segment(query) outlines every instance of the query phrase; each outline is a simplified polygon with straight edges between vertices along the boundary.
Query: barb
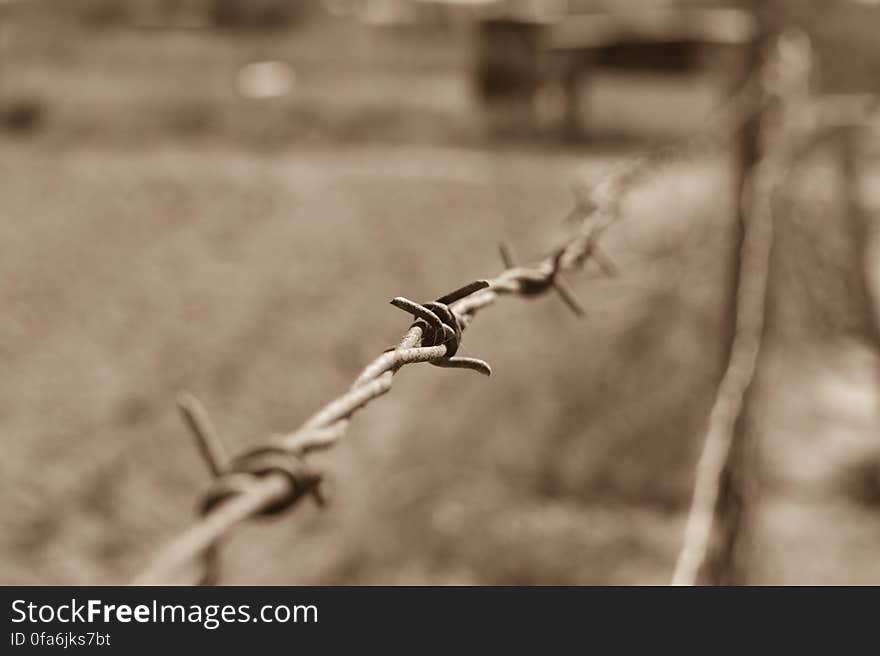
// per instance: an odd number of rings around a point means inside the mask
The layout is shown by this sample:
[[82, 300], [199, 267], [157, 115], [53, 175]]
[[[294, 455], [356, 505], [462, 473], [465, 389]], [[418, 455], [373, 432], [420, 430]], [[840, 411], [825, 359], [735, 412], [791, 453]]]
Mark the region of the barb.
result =
[[552, 257], [552, 267], [549, 275], [543, 272], [537, 273], [516, 267], [517, 258], [511, 244], [504, 242], [499, 245], [499, 252], [502, 260], [509, 270], [520, 270], [521, 288], [519, 293], [525, 296], [540, 294], [552, 287], [556, 290], [562, 300], [578, 318], [584, 316], [586, 312], [569, 286], [559, 274], [561, 259], [565, 249], [559, 249]]
[[195, 437], [197, 446], [208, 466], [212, 476], [220, 476], [227, 470], [229, 459], [225, 449], [203, 404], [195, 396], [185, 391], [178, 398], [178, 405], [185, 422]]
[[785, 180], [806, 126], [799, 121], [804, 102], [808, 98], [811, 55], [808, 38], [799, 32], [781, 34], [765, 72], [766, 94], [776, 100], [779, 126], [762, 125], [763, 154], [750, 173], [743, 195], [748, 209], [737, 290], [735, 335], [727, 368], [721, 382], [710, 415], [703, 449], [697, 465], [695, 486], [682, 546], [671, 581], [671, 585], [696, 585], [709, 553], [718, 504], [729, 458], [736, 435], [736, 423], [742, 412], [747, 391], [755, 377], [763, 332], [773, 230], [773, 197]]
[[423, 331], [422, 345], [434, 346], [445, 345], [446, 353], [444, 357], [430, 361], [436, 366], [474, 370], [487, 376], [491, 375], [491, 369], [487, 362], [474, 358], [453, 357], [458, 350], [463, 329], [461, 321], [450, 308], [450, 304], [463, 299], [474, 292], [490, 287], [486, 280], [478, 280], [441, 297], [437, 301], [419, 304], [402, 297], [392, 299], [391, 304], [419, 318], [415, 325], [419, 325]]
[[[185, 422], [195, 437], [197, 446], [208, 466], [212, 476], [216, 479], [222, 476], [229, 470], [229, 458], [216, 430], [204, 405], [192, 394], [185, 392], [178, 397], [178, 406]], [[207, 547], [202, 554], [202, 575], [199, 581], [199, 585], [215, 585], [220, 579], [220, 545], [218, 541]]]

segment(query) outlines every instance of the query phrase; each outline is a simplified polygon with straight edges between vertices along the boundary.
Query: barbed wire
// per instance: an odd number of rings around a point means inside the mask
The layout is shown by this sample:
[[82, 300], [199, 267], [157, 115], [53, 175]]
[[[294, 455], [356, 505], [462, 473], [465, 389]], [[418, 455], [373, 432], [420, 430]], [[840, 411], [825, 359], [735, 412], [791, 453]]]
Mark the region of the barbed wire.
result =
[[180, 409], [216, 479], [203, 496], [200, 519], [170, 543], [134, 582], [141, 585], [168, 581], [183, 564], [210, 549], [232, 526], [251, 516], [273, 515], [294, 506], [303, 496], [313, 495], [320, 501], [320, 476], [303, 461], [306, 454], [333, 446], [345, 434], [353, 413], [390, 390], [395, 375], [403, 366], [426, 362], [441, 367], [470, 369], [489, 376], [492, 368], [481, 359], [457, 356], [462, 334], [478, 313], [505, 295], [536, 296], [554, 289], [573, 311], [582, 315], [583, 309], [561, 276], [562, 272], [582, 267], [588, 261], [595, 258], [600, 268], [610, 274], [617, 269], [597, 243], [603, 232], [619, 218], [618, 205], [636, 171], [646, 164], [641, 160], [616, 171], [597, 186], [589, 208], [582, 202], [580, 228], [570, 240], [535, 264], [518, 265], [511, 245], [503, 244], [500, 251], [507, 268], [494, 278], [473, 282], [434, 301], [419, 304], [403, 297], [392, 299], [391, 304], [416, 318], [396, 347], [381, 354], [361, 371], [351, 388], [310, 417], [298, 430], [286, 435], [272, 437], [263, 444], [232, 459], [228, 459], [202, 405], [188, 393], [179, 399]]
[[675, 160], [706, 147], [726, 143], [755, 111], [750, 80], [707, 122], [708, 126], [695, 136], [673, 145], [657, 148], [613, 168], [592, 189], [575, 188], [576, 204], [564, 220], [574, 228], [571, 237], [543, 258], [530, 264], [519, 264], [511, 245], [501, 243], [500, 254], [506, 268], [493, 278], [476, 281], [430, 302], [418, 303], [399, 296], [390, 303], [415, 319], [398, 344], [373, 360], [360, 372], [350, 389], [323, 407], [292, 433], [272, 436], [260, 445], [229, 459], [203, 405], [189, 393], [178, 398], [179, 407], [215, 480], [201, 497], [199, 518], [166, 545], [132, 582], [139, 585], [177, 582], [175, 577], [186, 564], [202, 558], [201, 583], [215, 583], [219, 572], [217, 561], [219, 541], [238, 523], [256, 516], [273, 516], [290, 509], [306, 496], [322, 504], [321, 475], [304, 460], [307, 454], [332, 447], [344, 436], [354, 413], [390, 390], [396, 373], [407, 364], [428, 363], [439, 367], [468, 369], [490, 376], [491, 366], [479, 358], [457, 356], [462, 336], [478, 313], [507, 294], [531, 298], [554, 290], [575, 315], [584, 315], [584, 309], [561, 274], [580, 269], [592, 261], [606, 276], [618, 275], [618, 268], [599, 243], [604, 233], [622, 217], [621, 204], [627, 193], [648, 176]]

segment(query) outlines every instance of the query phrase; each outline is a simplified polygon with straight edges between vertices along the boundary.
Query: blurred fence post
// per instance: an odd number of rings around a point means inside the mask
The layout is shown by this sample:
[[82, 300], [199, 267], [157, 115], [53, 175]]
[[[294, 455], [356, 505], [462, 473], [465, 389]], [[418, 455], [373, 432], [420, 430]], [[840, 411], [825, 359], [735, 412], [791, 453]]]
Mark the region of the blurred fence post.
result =
[[[749, 546], [752, 541], [752, 493], [755, 483], [757, 458], [751, 414], [754, 386], [750, 385], [745, 394], [742, 411], [736, 422], [730, 453], [722, 477], [716, 514], [716, 540], [707, 558], [703, 575], [707, 583], [718, 585], [733, 585], [746, 583], [748, 579]], [[745, 188], [749, 177], [761, 157], [760, 134], [764, 118], [763, 89], [757, 76], [761, 70], [771, 30], [768, 2], [764, 0], [745, 0], [744, 5], [755, 15], [757, 32], [744, 53], [744, 66], [739, 89], [747, 95], [747, 106], [759, 108], [749, 114], [743, 124], [737, 137], [735, 180], [736, 218], [731, 247], [731, 260], [728, 270], [727, 294], [730, 300], [726, 322], [726, 346], [724, 362], [730, 358], [736, 328], [737, 306], [737, 292], [741, 274], [741, 256], [749, 207]]]

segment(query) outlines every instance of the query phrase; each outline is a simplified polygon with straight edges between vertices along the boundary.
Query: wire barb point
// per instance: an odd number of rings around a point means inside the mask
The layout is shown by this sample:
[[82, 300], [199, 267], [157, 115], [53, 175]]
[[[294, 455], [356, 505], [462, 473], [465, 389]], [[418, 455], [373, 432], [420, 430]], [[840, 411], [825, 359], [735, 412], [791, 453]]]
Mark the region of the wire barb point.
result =
[[470, 369], [488, 377], [491, 376], [492, 370], [488, 363], [477, 358], [463, 357], [454, 357], [436, 360], [431, 362], [436, 366], [447, 368]]
[[208, 465], [212, 476], [218, 477], [228, 469], [229, 459], [226, 451], [204, 405], [191, 393], [184, 391], [178, 395], [177, 404], [185, 423], [196, 439], [197, 445], [202, 456]]
[[437, 302], [445, 305], [449, 305], [466, 297], [476, 292], [489, 287], [490, 283], [486, 280], [477, 280], [437, 299]]
[[504, 265], [507, 269], [511, 269], [517, 266], [517, 258], [512, 245], [509, 242], [503, 241], [498, 244], [500, 256]]
[[586, 311], [568, 284], [563, 278], [556, 276], [552, 283], [554, 288], [557, 292], [564, 303], [579, 319], [586, 315]]

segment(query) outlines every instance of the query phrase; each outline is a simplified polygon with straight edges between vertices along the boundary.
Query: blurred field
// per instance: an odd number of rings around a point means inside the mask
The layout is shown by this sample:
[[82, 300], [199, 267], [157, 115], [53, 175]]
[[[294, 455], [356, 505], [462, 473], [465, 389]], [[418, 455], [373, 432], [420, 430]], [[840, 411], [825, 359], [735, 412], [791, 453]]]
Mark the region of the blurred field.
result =
[[[4, 225], [2, 342], [9, 373], [2, 381], [9, 467], [5, 543], [4, 580], [93, 582], [125, 576], [166, 533], [185, 522], [205, 474], [172, 406], [175, 392], [187, 386], [203, 397], [230, 443], [242, 446], [272, 431], [288, 429], [349, 382], [357, 368], [392, 342], [406, 325], [386, 301], [397, 293], [426, 298], [497, 267], [492, 236], [506, 236], [523, 246], [546, 248], [569, 202], [567, 184], [578, 170], [593, 178], [607, 162], [556, 155], [401, 150], [373, 146], [261, 157], [227, 150], [164, 147], [138, 154], [88, 149], [56, 153], [6, 147], [1, 186], [10, 212]], [[511, 302], [481, 320], [467, 336], [467, 351], [487, 358], [498, 371], [492, 380], [425, 367], [406, 370], [391, 396], [360, 415], [346, 444], [325, 457], [339, 499], [324, 516], [307, 509], [287, 523], [246, 532], [242, 545], [267, 566], [231, 567], [231, 576], [253, 581], [570, 581], [573, 556], [588, 548], [621, 573], [583, 561], [576, 580], [637, 580], [662, 575], [674, 549], [678, 526], [668, 518], [686, 494], [690, 441], [677, 436], [683, 425], [690, 434], [709, 391], [712, 367], [694, 366], [693, 349], [716, 329], [706, 283], [683, 295], [674, 290], [687, 269], [663, 250], [675, 243], [668, 226], [650, 236], [622, 228], [616, 237], [623, 267], [636, 247], [654, 262], [639, 275], [577, 284], [591, 319], [578, 323], [551, 297], [531, 304]], [[669, 393], [662, 388], [670, 375], [694, 379]], [[622, 412], [621, 396], [645, 406], [641, 413]], [[667, 430], [646, 432], [658, 415], [670, 422]], [[627, 372], [623, 362], [635, 359], [650, 369]], [[615, 504], [634, 504], [621, 524]], [[684, 221], [697, 219], [681, 199]], [[711, 269], [710, 252], [698, 255]]]
[[[47, 99], [51, 123], [33, 136], [7, 135], [0, 140], [0, 363], [0, 433], [3, 445], [0, 583], [119, 583], [134, 573], [163, 541], [186, 524], [208, 475], [173, 407], [177, 391], [190, 388], [206, 403], [231, 449], [293, 427], [346, 386], [364, 363], [398, 339], [407, 323], [387, 302], [396, 295], [430, 299], [462, 283], [498, 270], [495, 242], [506, 237], [528, 256], [542, 254], [564, 236], [572, 182], [595, 180], [627, 152], [484, 143], [478, 137], [459, 53], [439, 44], [405, 69], [386, 66], [392, 53], [335, 65], [305, 45], [180, 34], [155, 39], [107, 33], [87, 48], [64, 32], [53, 39], [58, 55], [29, 57], [23, 40], [11, 59], [33, 68], [8, 75], [9, 89]], [[390, 395], [358, 414], [344, 443], [315, 459], [328, 471], [331, 506], [321, 513], [307, 504], [284, 520], [242, 528], [224, 551], [224, 583], [312, 583], [463, 584], [665, 583], [674, 563], [704, 422], [720, 370], [729, 317], [726, 272], [731, 260], [731, 166], [725, 157], [703, 157], [669, 166], [628, 200], [626, 219], [608, 233], [607, 247], [624, 273], [610, 280], [589, 269], [572, 281], [589, 314], [579, 322], [555, 299], [507, 300], [474, 322], [463, 349], [492, 363], [493, 378], [423, 366], [405, 368]], [[760, 581], [878, 583], [880, 527], [870, 481], [877, 454], [872, 354], [856, 340], [864, 320], [845, 273], [852, 246], [844, 237], [827, 258], [799, 249], [780, 259], [777, 333], [762, 381], [761, 424], [768, 465], [760, 528]], [[282, 46], [303, 79], [321, 75], [289, 104], [249, 105], [229, 92], [229, 79], [240, 63], [275, 56]], [[790, 229], [808, 241], [840, 217], [827, 214]], [[832, 270], [817, 283], [796, 268], [819, 262]], [[308, 122], [285, 119], [313, 105], [320, 108]], [[844, 322], [823, 322], [814, 312], [829, 309]], [[834, 536], [821, 530], [833, 521], [843, 528]]]

